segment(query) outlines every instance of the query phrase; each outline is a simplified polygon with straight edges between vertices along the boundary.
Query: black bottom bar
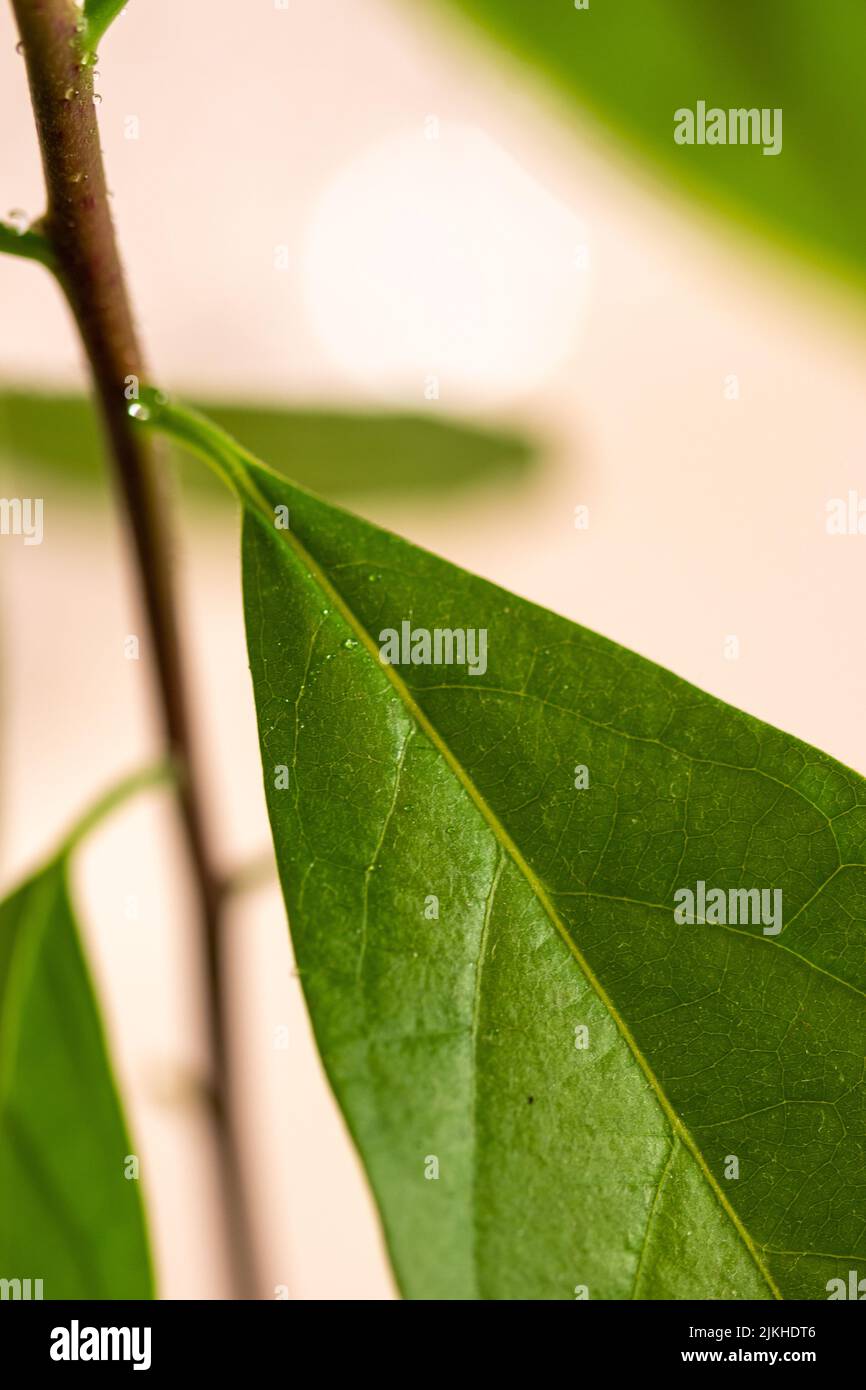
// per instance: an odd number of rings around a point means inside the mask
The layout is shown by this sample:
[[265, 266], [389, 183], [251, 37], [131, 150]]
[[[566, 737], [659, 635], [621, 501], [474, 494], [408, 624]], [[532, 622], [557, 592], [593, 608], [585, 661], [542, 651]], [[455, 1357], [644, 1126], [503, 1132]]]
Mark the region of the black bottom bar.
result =
[[[320, 1356], [333, 1372], [335, 1349], [341, 1346], [357, 1373], [370, 1370], [370, 1348], [376, 1347], [376, 1363], [399, 1375], [407, 1370], [404, 1318], [410, 1317], [415, 1347], [411, 1361], [421, 1352], [425, 1382], [439, 1357], [444, 1375], [457, 1369], [457, 1345], [439, 1314], [412, 1307], [380, 1305], [374, 1316], [389, 1320], [371, 1327], [369, 1308], [364, 1314], [364, 1325], [353, 1334], [350, 1304], [328, 1308], [319, 1332], [313, 1308], [289, 1303], [163, 1302], [83, 1303], [0, 1301], [0, 1337], [4, 1363], [58, 1377], [133, 1374], [157, 1379], [182, 1371], [259, 1376], [268, 1368], [296, 1374], [310, 1355]], [[802, 1365], [826, 1374], [858, 1360], [865, 1320], [858, 1309], [832, 1301], [816, 1303], [603, 1303], [581, 1302], [543, 1314], [543, 1329], [526, 1303], [501, 1326], [475, 1307], [473, 1321], [477, 1350], [496, 1360], [517, 1350], [561, 1355], [568, 1347], [585, 1367], [587, 1352], [604, 1357], [608, 1371], [666, 1372], [675, 1366], [700, 1371], [706, 1366], [780, 1368]], [[538, 1342], [538, 1331], [555, 1333], [556, 1343]], [[463, 1339], [471, 1327], [458, 1324], [453, 1330]]]

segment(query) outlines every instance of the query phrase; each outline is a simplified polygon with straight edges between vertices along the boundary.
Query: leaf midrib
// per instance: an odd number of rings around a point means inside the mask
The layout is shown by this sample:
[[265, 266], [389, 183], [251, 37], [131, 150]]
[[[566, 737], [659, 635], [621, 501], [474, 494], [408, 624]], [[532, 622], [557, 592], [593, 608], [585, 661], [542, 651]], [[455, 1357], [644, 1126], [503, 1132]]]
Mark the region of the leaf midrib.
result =
[[[380, 662], [378, 649], [372, 636], [313, 556], [291, 530], [277, 529], [273, 523], [273, 509], [244, 468], [241, 500], [256, 522], [265, 528], [268, 535], [285, 544], [308, 569], [325, 596], [333, 603], [378, 667], [383, 670], [410, 714], [446, 762], [489, 826], [497, 841], [521, 873], [555, 929], [566, 945], [590, 985], [608, 1012], [647, 1079], [673, 1131], [687, 1147], [714, 1195], [731, 1221], [775, 1299], [782, 1300], [782, 1294], [760, 1255], [756, 1245], [709, 1168], [697, 1143], [669, 1100], [660, 1082], [622, 1016], [574, 940], [542, 883], [457, 757], [421, 708], [394, 666]], [[256, 461], [255, 466], [285, 486], [285, 480]]]

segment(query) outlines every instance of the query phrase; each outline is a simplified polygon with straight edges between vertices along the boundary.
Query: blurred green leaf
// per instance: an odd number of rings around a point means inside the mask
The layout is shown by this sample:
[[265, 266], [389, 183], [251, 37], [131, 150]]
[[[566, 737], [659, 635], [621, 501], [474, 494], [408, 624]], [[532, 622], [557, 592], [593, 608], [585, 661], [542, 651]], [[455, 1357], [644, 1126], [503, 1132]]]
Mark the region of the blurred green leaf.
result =
[[68, 856], [82, 834], [120, 798], [153, 777], [149, 775], [123, 785], [82, 822], [63, 850], [0, 904], [0, 1279], [42, 1280], [44, 1299], [120, 1299], [153, 1297], [153, 1284], [139, 1181], [125, 1176], [126, 1160], [134, 1153], [123, 1117], [94, 993], [83, 954], [68, 884]]
[[[520, 435], [426, 415], [283, 408], [222, 403], [201, 407], [223, 428], [248, 440], [254, 450], [325, 495], [348, 496], [441, 492], [485, 481], [511, 481], [523, 475], [533, 463], [533, 447]], [[0, 392], [0, 459], [34, 491], [62, 480], [75, 485], [104, 483], [105, 470], [99, 425], [90, 401], [82, 396], [61, 396], [6, 390]], [[185, 470], [184, 485], [223, 501], [226, 492], [206, 470]]]
[[[723, 4], [678, 0], [591, 0], [588, 9], [577, 9], [570, 0], [444, 0], [448, 7], [470, 17], [584, 111], [590, 112], [660, 170], [721, 210], [785, 238], [824, 264], [866, 284], [866, 150], [862, 112], [862, 67], [866, 44], [866, 7], [861, 0], [835, 0], [829, 5], [801, 0], [728, 0]], [[767, 158], [757, 146], [677, 146], [673, 139], [675, 109], [695, 106], [699, 99], [719, 108], [783, 108], [783, 151]]]

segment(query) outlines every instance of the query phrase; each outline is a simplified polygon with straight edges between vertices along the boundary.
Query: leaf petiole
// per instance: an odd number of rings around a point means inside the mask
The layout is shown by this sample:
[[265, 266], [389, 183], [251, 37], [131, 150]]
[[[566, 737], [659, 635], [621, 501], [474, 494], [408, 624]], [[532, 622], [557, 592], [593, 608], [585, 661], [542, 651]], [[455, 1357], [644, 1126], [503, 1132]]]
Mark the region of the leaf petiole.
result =
[[52, 248], [47, 238], [32, 227], [22, 230], [7, 222], [0, 222], [0, 252], [39, 262], [54, 273], [57, 269], [57, 262]]
[[168, 760], [135, 771], [121, 779], [93, 802], [63, 839], [55, 856], [59, 860], [66, 859], [97, 826], [123, 804], [141, 792], [174, 781], [178, 775], [176, 767]]

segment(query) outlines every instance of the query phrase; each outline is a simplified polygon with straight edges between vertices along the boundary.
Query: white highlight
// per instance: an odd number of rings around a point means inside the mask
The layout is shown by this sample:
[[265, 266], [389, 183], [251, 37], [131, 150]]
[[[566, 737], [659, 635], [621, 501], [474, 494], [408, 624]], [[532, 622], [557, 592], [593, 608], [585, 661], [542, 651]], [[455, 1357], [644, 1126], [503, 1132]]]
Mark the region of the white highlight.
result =
[[575, 254], [588, 241], [581, 222], [479, 128], [440, 122], [435, 140], [427, 137], [423, 126], [376, 144], [336, 176], [322, 196], [309, 224], [304, 251], [303, 281], [306, 304], [315, 333], [335, 363], [351, 378], [371, 389], [422, 399], [426, 379], [437, 377], [445, 405], [459, 397], [496, 400], [532, 391], [571, 352], [585, 309], [589, 273]]

